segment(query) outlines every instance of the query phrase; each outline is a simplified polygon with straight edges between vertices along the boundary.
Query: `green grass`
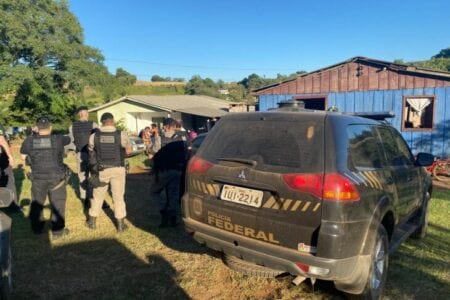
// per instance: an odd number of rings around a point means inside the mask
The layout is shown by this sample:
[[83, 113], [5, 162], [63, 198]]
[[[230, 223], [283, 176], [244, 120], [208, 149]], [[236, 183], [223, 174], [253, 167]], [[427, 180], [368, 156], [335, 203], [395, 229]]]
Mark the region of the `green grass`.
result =
[[[78, 179], [73, 175], [67, 188], [68, 196], [66, 214], [67, 227], [72, 231], [70, 235], [58, 241], [51, 241], [48, 233], [38, 236], [32, 234], [27, 216], [29, 212], [30, 194], [30, 182], [25, 178], [23, 169], [15, 169], [21, 204], [24, 208], [24, 214], [10, 214], [13, 219], [12, 235], [14, 299], [53, 299], [57, 298], [80, 299], [128, 299], [132, 298], [159, 299], [213, 299], [343, 299], [342, 294], [335, 290], [331, 283], [317, 282], [314, 291], [308, 281], [297, 287], [291, 285], [289, 276], [279, 279], [250, 278], [229, 270], [213, 252], [197, 244], [181, 228], [159, 229], [158, 203], [148, 197], [148, 177], [145, 173], [128, 175], [126, 195], [129, 231], [122, 234], [117, 234], [112, 219], [112, 213], [109, 209], [98, 219], [98, 228], [95, 232], [84, 227], [85, 215], [74, 189]], [[428, 236], [422, 241], [408, 240], [391, 259], [386, 294], [386, 299], [447, 299], [450, 294], [450, 192], [439, 190], [434, 193], [430, 209], [430, 226]], [[136, 156], [131, 159], [133, 165], [140, 165], [145, 156]], [[66, 160], [73, 167], [73, 155]], [[49, 218], [48, 208], [44, 217]], [[108, 196], [107, 202], [113, 203]]]

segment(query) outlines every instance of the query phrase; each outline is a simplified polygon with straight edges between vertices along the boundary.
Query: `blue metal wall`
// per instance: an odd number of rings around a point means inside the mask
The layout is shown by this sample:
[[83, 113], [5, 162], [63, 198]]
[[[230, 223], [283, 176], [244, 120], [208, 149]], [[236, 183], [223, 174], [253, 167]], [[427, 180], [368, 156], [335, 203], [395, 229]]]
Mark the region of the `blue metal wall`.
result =
[[[328, 106], [336, 105], [341, 112], [370, 112], [393, 111], [397, 117], [389, 120], [389, 123], [401, 131], [403, 96], [422, 95], [436, 95], [434, 122], [434, 130], [425, 132], [401, 132], [407, 142], [408, 142], [414, 154], [421, 152], [430, 152], [437, 156], [446, 157], [450, 157], [450, 87], [440, 87], [438, 88], [423, 88], [394, 90], [372, 91], [363, 91], [332, 93], [328, 93]], [[266, 111], [271, 108], [277, 108], [280, 101], [288, 100], [295, 96], [314, 96], [310, 94], [286, 94], [282, 95], [263, 95], [259, 96], [259, 111]]]

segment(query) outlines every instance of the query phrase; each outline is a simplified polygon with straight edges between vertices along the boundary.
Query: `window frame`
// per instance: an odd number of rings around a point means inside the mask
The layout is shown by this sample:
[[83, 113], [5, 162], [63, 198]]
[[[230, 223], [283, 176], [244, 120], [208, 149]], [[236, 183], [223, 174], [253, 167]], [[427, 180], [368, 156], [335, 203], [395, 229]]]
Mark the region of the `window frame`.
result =
[[[401, 128], [402, 132], [424, 132], [433, 131], [435, 128], [435, 124], [434, 119], [435, 121], [436, 105], [436, 95], [407, 95], [403, 97], [401, 117]], [[432, 111], [431, 122], [431, 128], [409, 128], [405, 127], [405, 108], [407, 104], [407, 99], [411, 99], [412, 98], [430, 98], [432, 101], [431, 105], [433, 105]]]

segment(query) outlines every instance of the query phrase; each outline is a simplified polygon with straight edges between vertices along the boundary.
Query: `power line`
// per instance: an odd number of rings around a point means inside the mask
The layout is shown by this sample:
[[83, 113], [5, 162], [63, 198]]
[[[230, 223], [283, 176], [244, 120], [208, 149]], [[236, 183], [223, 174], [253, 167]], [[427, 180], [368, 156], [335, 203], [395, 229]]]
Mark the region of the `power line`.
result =
[[105, 58], [108, 60], [113, 61], [133, 63], [138, 63], [143, 64], [163, 66], [167, 66], [184, 68], [197, 69], [223, 70], [247, 71], [298, 71], [298, 69], [288, 68], [284, 69], [264, 68], [252, 68], [248, 67], [244, 68], [236, 67], [214, 66], [194, 65], [188, 65], [176, 64], [156, 62], [153, 62], [141, 60], [134, 60], [118, 58]]

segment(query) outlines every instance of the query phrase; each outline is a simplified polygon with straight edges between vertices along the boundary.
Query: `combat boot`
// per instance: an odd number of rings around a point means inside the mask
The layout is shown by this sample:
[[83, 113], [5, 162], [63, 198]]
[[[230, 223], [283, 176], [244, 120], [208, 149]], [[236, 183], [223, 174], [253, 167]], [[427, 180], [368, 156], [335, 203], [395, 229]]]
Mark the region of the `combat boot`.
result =
[[96, 229], [96, 217], [89, 216], [88, 219], [85, 224], [89, 229], [94, 229], [92, 230]]
[[119, 232], [123, 232], [127, 230], [128, 228], [128, 227], [125, 223], [125, 218], [121, 218], [123, 219], [117, 219], [117, 231]]

